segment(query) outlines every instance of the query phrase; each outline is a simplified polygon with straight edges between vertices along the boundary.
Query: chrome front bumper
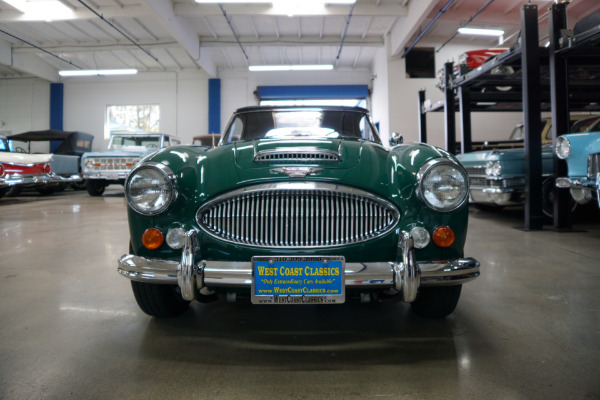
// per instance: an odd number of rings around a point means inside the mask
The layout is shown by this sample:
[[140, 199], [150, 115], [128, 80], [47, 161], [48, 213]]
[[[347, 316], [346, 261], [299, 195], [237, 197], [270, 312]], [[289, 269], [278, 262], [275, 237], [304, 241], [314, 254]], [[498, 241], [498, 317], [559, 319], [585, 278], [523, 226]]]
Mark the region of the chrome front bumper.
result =
[[502, 206], [518, 205], [523, 203], [524, 199], [523, 200], [524, 191], [516, 190], [513, 188], [470, 188], [470, 203], [487, 203]]
[[108, 172], [94, 172], [90, 173], [88, 172], [84, 172], [84, 177], [87, 179], [99, 180], [118, 181], [124, 181], [129, 173], [129, 170], [125, 171], [119, 170], [120, 171]]
[[[587, 204], [593, 197], [594, 193], [599, 207], [600, 207], [600, 173], [597, 173], [595, 181], [588, 178], [573, 179], [566, 177], [561, 177], [557, 178], [555, 183], [558, 188], [570, 188], [572, 196], [579, 204]], [[574, 192], [579, 190], [579, 193]]]
[[11, 187], [14, 186], [36, 186], [48, 184], [67, 183], [74, 183], [82, 181], [82, 177], [78, 174], [74, 174], [70, 176], [63, 176], [57, 175], [50, 173], [52, 174], [28, 175], [24, 175], [14, 174], [10, 175], [5, 178], [5, 184]]
[[[235, 288], [244, 287], [250, 289], [252, 282], [252, 261], [226, 262], [195, 259], [198, 254], [198, 243], [196, 232], [192, 230], [186, 233], [181, 260], [177, 261], [145, 258], [129, 254], [123, 255], [118, 262], [118, 272], [129, 279], [142, 282], [165, 284], [177, 284], [181, 289], [182, 297], [187, 300], [194, 300], [201, 289], [206, 288], [228, 287]], [[443, 262], [427, 263], [416, 263], [413, 240], [409, 233], [402, 232], [398, 243], [397, 260], [388, 262], [379, 262], [345, 263], [345, 288], [392, 288], [402, 293], [403, 301], [414, 302], [419, 286], [457, 285], [468, 282], [479, 276], [479, 262], [472, 258], [467, 258]]]

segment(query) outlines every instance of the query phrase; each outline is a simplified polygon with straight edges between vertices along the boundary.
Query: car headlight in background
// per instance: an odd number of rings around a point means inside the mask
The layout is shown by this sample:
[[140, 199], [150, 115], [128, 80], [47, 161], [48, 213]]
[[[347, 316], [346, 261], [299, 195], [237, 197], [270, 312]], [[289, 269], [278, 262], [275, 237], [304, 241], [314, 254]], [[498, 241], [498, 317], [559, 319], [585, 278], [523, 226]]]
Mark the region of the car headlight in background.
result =
[[467, 197], [468, 193], [468, 179], [466, 173], [463, 168], [450, 160], [442, 159], [435, 159], [429, 161], [423, 165], [417, 176], [419, 186], [418, 191], [419, 197], [431, 208], [437, 211], [447, 212], [455, 210], [463, 204]]
[[557, 157], [561, 159], [565, 159], [569, 157], [571, 152], [571, 146], [569, 141], [566, 137], [562, 136], [559, 136], [556, 141], [555, 148], [555, 153]]
[[144, 215], [155, 215], [164, 211], [176, 197], [176, 192], [174, 188], [174, 176], [172, 171], [164, 164], [149, 162], [138, 165], [129, 175], [125, 184], [125, 193], [128, 204], [137, 212]]
[[502, 173], [502, 166], [500, 162], [501, 161], [488, 161], [486, 165], [486, 175], [489, 176], [496, 177], [501, 175]]

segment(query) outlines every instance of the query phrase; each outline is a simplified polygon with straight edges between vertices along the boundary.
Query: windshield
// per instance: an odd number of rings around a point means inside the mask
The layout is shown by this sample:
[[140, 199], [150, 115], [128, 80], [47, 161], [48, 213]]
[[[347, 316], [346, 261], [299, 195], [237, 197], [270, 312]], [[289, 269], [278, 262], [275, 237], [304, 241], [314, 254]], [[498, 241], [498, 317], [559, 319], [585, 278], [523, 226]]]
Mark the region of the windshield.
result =
[[234, 116], [222, 139], [221, 144], [242, 140], [269, 139], [334, 139], [338, 138], [361, 139], [381, 143], [379, 136], [365, 113], [354, 111], [309, 109], [307, 110], [269, 110], [239, 114]]
[[133, 136], [113, 136], [110, 144], [108, 148], [112, 150], [129, 149], [141, 149], [160, 148], [160, 136], [140, 136], [137, 135]]

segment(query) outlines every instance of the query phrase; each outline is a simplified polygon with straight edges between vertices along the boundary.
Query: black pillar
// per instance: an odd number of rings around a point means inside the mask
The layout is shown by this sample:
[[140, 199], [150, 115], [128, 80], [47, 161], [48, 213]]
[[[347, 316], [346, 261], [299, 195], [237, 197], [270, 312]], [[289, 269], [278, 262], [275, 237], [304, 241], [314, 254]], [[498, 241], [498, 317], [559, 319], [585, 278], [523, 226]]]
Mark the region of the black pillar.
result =
[[456, 143], [455, 114], [454, 91], [451, 86], [453, 70], [453, 62], [444, 63], [444, 72], [445, 102], [444, 108], [445, 116], [445, 147], [448, 152], [455, 154], [456, 152]]
[[427, 125], [426, 114], [423, 109], [425, 101], [425, 90], [419, 90], [418, 94], [419, 98], [419, 104], [418, 102], [419, 112], [419, 141], [423, 143], [427, 143]]
[[521, 40], [522, 46], [521, 50], [523, 91], [523, 103], [525, 138], [524, 142], [526, 183], [526, 195], [524, 225], [525, 230], [535, 230], [542, 229], [543, 222], [542, 183], [541, 133], [540, 74], [538, 18], [537, 6], [528, 4], [521, 7]]
[[461, 140], [461, 153], [467, 153], [472, 151], [472, 138], [471, 117], [470, 88], [461, 85], [458, 89], [458, 94], [462, 129]]
[[[560, 29], [567, 29], [567, 22], [566, 3], [552, 4], [549, 10], [549, 36], [550, 40], [549, 55], [552, 119], [553, 123], [552, 128], [553, 143], [556, 143], [557, 137], [568, 132], [570, 127], [570, 116], [568, 98], [568, 88], [569, 84], [566, 58], [555, 53], [559, 48]], [[560, 189], [553, 186], [554, 194], [554, 228], [558, 230], [569, 230], [572, 226], [572, 219], [569, 204], [571, 200], [569, 189]], [[561, 160], [554, 156], [554, 177], [563, 177], [567, 175], [567, 168], [566, 161]]]

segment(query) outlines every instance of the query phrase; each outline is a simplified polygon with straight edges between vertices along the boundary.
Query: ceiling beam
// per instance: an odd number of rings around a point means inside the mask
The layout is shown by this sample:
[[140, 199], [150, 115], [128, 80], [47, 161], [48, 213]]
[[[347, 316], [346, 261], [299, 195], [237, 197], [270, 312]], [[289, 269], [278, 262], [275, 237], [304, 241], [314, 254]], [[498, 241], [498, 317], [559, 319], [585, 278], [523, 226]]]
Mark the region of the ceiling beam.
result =
[[408, 5], [408, 13], [405, 17], [400, 17], [390, 32], [391, 46], [391, 55], [396, 56], [403, 52], [405, 48], [413, 38], [418, 33], [421, 26], [431, 12], [438, 4], [439, 0], [421, 0], [417, 1], [411, 1]]
[[[258, 46], [280, 46], [284, 47], [303, 46], [323, 46], [332, 45], [339, 46], [340, 38], [338, 35], [311, 36], [303, 35], [300, 39], [297, 35], [273, 36], [261, 36], [259, 39], [254, 36], [240, 36], [239, 40], [245, 47]], [[344, 42], [344, 46], [353, 47], [381, 47], [385, 44], [382, 36], [368, 36], [364, 38], [360, 36], [347, 36]], [[201, 47], [234, 47], [238, 46], [237, 42], [231, 37], [220, 37], [216, 39], [207, 36], [200, 38]]]
[[12, 63], [11, 67], [15, 69], [38, 77], [53, 82], [59, 82], [60, 80], [57, 69], [43, 60], [39, 57], [33, 54], [22, 54], [14, 53], [12, 56]]
[[[354, 6], [353, 16], [408, 16], [408, 7], [395, 3], [390, 3], [382, 4], [378, 6], [374, 4], [365, 4], [356, 2]], [[274, 16], [279, 15], [286, 16], [287, 12], [279, 8], [263, 4], [225, 4], [223, 5], [228, 15], [232, 16], [239, 15], [269, 15]], [[191, 2], [187, 3], [175, 3], [174, 10], [176, 16], [196, 17], [201, 16], [222, 15], [217, 5], [211, 4], [195, 4]], [[348, 5], [342, 6], [327, 6], [313, 11], [306, 7], [305, 8], [293, 14], [296, 16], [324, 15], [335, 16], [347, 16], [350, 8]]]
[[204, 70], [210, 77], [217, 77], [217, 68], [209, 52], [201, 52], [199, 36], [186, 19], [175, 15], [173, 8], [172, 2], [168, 2], [160, 0], [144, 0], [144, 5], [152, 11], [155, 17], [173, 37]]
[[[122, 18], [127, 17], [131, 18], [152, 17], [153, 15], [151, 11], [143, 6], [137, 5], [124, 5], [122, 6], [110, 6], [94, 7], [94, 10], [107, 19]], [[30, 20], [22, 13], [16, 10], [3, 9], [0, 13], [0, 22], [22, 22]], [[80, 6], [76, 7], [71, 17], [59, 19], [64, 21], [69, 20], [85, 20], [96, 19], [98, 18], [92, 11]]]

